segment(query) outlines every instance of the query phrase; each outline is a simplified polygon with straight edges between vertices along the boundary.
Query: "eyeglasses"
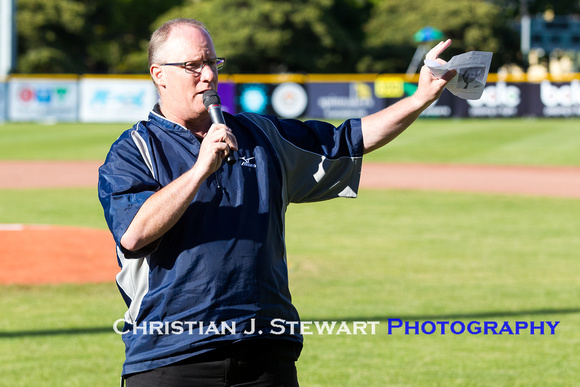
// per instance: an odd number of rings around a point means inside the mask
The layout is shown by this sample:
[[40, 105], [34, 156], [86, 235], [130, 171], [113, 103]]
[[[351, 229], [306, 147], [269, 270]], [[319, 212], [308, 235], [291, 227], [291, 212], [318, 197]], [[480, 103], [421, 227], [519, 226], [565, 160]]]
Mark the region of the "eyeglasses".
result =
[[186, 73], [200, 75], [203, 68], [207, 65], [213, 70], [221, 70], [224, 66], [225, 62], [225, 58], [217, 58], [211, 59], [204, 61], [191, 61], [176, 63], [165, 63], [160, 65], [165, 66], [178, 66], [184, 68]]

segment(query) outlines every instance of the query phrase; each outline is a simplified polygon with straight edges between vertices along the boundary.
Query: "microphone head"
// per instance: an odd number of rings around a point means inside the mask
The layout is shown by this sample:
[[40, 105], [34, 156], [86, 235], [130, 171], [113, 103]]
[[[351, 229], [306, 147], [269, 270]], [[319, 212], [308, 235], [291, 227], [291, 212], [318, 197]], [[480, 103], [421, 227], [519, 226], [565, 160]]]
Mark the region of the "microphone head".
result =
[[203, 93], [203, 102], [206, 109], [213, 105], [221, 105], [221, 103], [220, 98], [216, 91], [212, 90], [208, 90]]

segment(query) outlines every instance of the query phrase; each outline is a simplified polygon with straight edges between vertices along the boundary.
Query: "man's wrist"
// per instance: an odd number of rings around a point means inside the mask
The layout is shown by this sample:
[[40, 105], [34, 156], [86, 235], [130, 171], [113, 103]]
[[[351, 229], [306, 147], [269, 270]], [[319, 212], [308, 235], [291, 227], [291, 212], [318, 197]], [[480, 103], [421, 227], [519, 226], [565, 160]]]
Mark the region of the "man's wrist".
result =
[[411, 108], [415, 111], [421, 112], [423, 111], [431, 105], [434, 101], [431, 100], [422, 95], [418, 92], [415, 93], [409, 97], [409, 102], [411, 106]]

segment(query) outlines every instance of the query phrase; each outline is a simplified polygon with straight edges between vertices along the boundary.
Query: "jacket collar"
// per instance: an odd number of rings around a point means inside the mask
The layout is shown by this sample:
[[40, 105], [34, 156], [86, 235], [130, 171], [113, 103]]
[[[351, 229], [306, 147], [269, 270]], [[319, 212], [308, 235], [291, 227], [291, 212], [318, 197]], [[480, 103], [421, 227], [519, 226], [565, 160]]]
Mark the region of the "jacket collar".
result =
[[156, 103], [149, 115], [149, 120], [154, 122], [160, 127], [166, 130], [175, 131], [185, 131], [191, 133], [187, 128], [166, 118], [161, 112], [159, 103]]

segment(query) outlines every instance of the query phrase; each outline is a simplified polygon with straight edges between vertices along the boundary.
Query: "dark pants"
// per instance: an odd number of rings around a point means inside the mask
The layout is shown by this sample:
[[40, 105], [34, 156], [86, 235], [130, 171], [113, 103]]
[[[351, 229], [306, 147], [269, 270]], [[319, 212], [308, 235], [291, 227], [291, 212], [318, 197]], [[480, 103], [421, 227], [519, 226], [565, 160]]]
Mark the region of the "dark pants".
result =
[[140, 373], [125, 376], [127, 387], [185, 387], [189, 386], [218, 387], [234, 386], [277, 387], [298, 387], [295, 363], [300, 353], [301, 345], [285, 340], [250, 340], [246, 343], [242, 342], [202, 355], [193, 357], [177, 363]]

